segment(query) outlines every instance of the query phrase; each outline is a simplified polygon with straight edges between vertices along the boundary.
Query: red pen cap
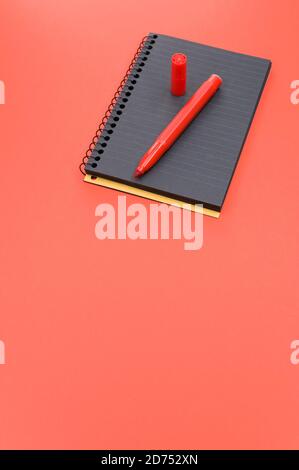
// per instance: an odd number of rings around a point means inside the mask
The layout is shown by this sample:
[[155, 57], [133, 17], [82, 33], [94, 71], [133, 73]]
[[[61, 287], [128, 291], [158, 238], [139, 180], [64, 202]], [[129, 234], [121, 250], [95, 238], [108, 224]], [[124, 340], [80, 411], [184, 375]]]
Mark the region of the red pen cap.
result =
[[172, 55], [171, 62], [171, 93], [176, 96], [181, 96], [185, 94], [186, 90], [187, 63], [187, 56], [182, 53], [176, 53]]

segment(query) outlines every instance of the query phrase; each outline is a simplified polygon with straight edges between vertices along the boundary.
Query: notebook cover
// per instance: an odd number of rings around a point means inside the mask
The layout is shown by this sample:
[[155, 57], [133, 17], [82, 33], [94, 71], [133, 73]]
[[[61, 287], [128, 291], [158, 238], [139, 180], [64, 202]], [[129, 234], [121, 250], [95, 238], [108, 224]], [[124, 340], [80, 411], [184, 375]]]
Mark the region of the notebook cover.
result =
[[[269, 60], [246, 55], [150, 32], [145, 43], [105, 126], [85, 167], [86, 173], [142, 190], [191, 204], [201, 203], [206, 208], [215, 211], [221, 210], [226, 194], [269, 72], [271, 65]], [[150, 171], [138, 179], [132, 175], [141, 157], [163, 129], [198, 88], [213, 72], [223, 77], [223, 84], [212, 99], [193, 121], [175, 143]], [[172, 96], [170, 92], [170, 58], [175, 51], [185, 53], [188, 57], [187, 94], [181, 97]]]

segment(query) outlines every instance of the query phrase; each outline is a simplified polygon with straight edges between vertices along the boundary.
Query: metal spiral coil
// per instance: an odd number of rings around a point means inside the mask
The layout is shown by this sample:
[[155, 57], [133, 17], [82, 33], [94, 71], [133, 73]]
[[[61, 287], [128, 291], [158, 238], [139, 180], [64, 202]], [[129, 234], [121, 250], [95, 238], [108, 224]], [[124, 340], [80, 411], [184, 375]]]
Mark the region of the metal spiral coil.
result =
[[113, 97], [101, 121], [91, 142], [85, 154], [79, 167], [80, 170], [83, 175], [86, 175], [85, 166], [102, 133], [111, 114], [115, 107], [117, 101], [126, 84], [127, 81], [138, 59], [141, 52], [146, 44], [151, 44], [156, 42], [152, 39], [158, 37], [155, 35], [146, 35], [141, 41], [130, 64]]

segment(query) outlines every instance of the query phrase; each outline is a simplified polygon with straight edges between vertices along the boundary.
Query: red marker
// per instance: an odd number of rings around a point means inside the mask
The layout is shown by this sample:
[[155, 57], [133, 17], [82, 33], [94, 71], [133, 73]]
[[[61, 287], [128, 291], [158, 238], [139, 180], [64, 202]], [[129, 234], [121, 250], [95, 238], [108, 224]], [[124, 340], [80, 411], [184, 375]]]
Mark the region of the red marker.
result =
[[215, 93], [223, 82], [220, 76], [213, 74], [199, 88], [195, 93], [171, 121], [168, 125], [157, 138], [154, 143], [144, 155], [135, 171], [134, 176], [140, 177], [151, 168], [156, 163], [178, 138], [190, 123], [202, 109]]

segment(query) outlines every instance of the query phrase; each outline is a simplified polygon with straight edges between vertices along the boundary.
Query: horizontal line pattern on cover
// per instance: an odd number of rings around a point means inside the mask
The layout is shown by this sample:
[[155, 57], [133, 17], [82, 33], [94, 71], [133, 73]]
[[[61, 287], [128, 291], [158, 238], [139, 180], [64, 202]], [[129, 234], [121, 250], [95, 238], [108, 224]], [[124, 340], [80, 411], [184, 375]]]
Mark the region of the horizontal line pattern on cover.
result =
[[[142, 189], [191, 203], [203, 203], [205, 207], [215, 210], [221, 210], [222, 205], [271, 65], [269, 60], [254, 57], [157, 34], [156, 38], [146, 42], [94, 150], [86, 166], [86, 172], [91, 175], [103, 177]], [[163, 157], [151, 170], [139, 179], [133, 178], [133, 173], [141, 157], [169, 122], [203, 82], [213, 73], [220, 75], [223, 80], [223, 84], [216, 94]], [[187, 77], [187, 94], [179, 98], [170, 94], [170, 58], [175, 51], [184, 53], [188, 56]]]

